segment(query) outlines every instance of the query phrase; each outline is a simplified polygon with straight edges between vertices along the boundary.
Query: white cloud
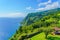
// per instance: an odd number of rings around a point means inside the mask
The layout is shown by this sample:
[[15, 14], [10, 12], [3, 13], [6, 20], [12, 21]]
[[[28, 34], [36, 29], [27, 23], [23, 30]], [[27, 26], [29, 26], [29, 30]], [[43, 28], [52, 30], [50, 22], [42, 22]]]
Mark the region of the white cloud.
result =
[[33, 8], [31, 7], [26, 7], [27, 10], [31, 10]]
[[[53, 2], [51, 1], [53, 0], [48, 0], [47, 2], [43, 2], [39, 3], [37, 7], [39, 8], [35, 8], [35, 9], [30, 6], [31, 7], [26, 7], [27, 10], [33, 10], [38, 11], [42, 11], [51, 9], [58, 8], [60, 7], [60, 1], [58, 0], [57, 0]], [[42, 7], [43, 6], [45, 7]]]
[[45, 5], [50, 4], [48, 3], [53, 3], [51, 2], [53, 1], [49, 0], [48, 1], [43, 3], [39, 3], [38, 6]]
[[1, 17], [13, 18], [24, 17], [27, 15], [24, 13], [7, 13], [9, 14], [6, 13], [4, 14], [0, 14], [0, 18]]
[[28, 10], [35, 10], [30, 6], [25, 8]]
[[40, 11], [52, 9], [60, 7], [59, 5], [60, 5], [58, 1], [51, 3], [53, 4], [48, 4], [52, 1], [51, 0], [47, 2], [40, 5], [45, 5], [45, 7], [35, 9], [37, 10], [41, 10]]

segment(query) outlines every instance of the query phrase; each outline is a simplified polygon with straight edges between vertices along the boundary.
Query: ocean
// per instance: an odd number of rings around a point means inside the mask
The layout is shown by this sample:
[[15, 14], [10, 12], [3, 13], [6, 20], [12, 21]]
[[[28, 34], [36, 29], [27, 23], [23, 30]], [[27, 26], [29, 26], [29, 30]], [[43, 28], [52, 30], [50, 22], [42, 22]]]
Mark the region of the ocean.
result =
[[20, 26], [20, 22], [24, 19], [22, 18], [0, 18], [0, 40], [8, 40], [16, 31], [19, 27]]

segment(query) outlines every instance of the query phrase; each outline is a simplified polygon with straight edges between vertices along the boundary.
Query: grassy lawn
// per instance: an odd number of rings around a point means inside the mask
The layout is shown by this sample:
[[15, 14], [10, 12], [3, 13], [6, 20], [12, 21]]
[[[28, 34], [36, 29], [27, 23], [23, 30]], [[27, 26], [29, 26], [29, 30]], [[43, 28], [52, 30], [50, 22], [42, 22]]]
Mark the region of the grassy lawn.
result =
[[45, 34], [43, 33], [41, 33], [31, 38], [31, 40], [47, 40], [45, 38]]
[[48, 39], [45, 39], [45, 34], [43, 33], [41, 33], [37, 35], [32, 37], [31, 40], [60, 40], [60, 35], [53, 35], [49, 34], [48, 37]]

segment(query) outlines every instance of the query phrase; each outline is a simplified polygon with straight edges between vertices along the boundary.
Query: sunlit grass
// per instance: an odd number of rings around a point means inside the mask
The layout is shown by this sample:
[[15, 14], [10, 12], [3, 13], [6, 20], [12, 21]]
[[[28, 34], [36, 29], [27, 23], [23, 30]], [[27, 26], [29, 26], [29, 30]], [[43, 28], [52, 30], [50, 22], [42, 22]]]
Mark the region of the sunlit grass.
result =
[[31, 38], [31, 40], [47, 40], [45, 38], [45, 34], [43, 33], [41, 33]]
[[45, 38], [45, 34], [43, 33], [39, 33], [41, 34], [36, 35], [31, 38], [31, 40], [60, 40], [60, 35], [53, 35], [49, 34], [47, 39]]

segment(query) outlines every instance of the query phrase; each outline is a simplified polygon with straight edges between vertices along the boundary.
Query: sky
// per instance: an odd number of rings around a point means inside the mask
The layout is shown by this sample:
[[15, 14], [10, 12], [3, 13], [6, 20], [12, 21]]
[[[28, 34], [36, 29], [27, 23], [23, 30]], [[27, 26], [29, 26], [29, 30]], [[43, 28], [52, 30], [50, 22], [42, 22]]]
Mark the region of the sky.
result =
[[11, 18], [24, 17], [29, 13], [31, 12], [35, 12], [40, 11], [47, 10], [60, 7], [60, 0], [0, 0], [0, 17], [6, 17]]
[[[50, 10], [50, 9], [54, 9], [54, 8], [60, 8], [60, 0], [0, 0], [0, 40], [2, 40], [3, 39], [5, 40], [9, 36], [5, 35], [6, 33], [5, 32], [15, 32], [15, 30], [18, 25], [16, 25], [20, 23], [20, 20], [22, 20], [22, 16], [24, 18], [28, 13], [31, 13], [31, 12], [44, 11], [44, 10]], [[14, 19], [14, 18], [21, 18], [21, 19]], [[7, 35], [10, 35], [11, 33]], [[2, 20], [1, 18], [3, 18]], [[5, 20], [4, 18], [6, 18]], [[4, 30], [4, 32], [2, 30]], [[9, 19], [12, 18], [12, 19]], [[7, 18], [9, 18], [7, 19]], [[11, 31], [11, 30], [13, 30]], [[5, 31], [6, 30], [6, 31]], [[5, 39], [4, 39], [5, 38]]]

